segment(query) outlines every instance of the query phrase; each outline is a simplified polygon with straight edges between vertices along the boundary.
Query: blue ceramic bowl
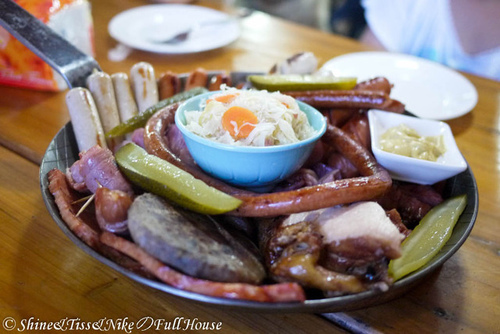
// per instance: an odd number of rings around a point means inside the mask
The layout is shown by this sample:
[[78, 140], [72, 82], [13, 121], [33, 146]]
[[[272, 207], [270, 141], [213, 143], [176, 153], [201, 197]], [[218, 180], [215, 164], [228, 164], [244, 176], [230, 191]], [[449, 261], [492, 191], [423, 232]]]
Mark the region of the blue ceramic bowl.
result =
[[188, 100], [179, 106], [175, 116], [175, 122], [182, 134], [190, 153], [199, 166], [207, 173], [228, 183], [241, 187], [264, 191], [296, 172], [306, 161], [316, 143], [326, 131], [326, 119], [318, 110], [297, 100], [300, 109], [306, 113], [309, 122], [315, 131], [313, 136], [297, 143], [283, 145], [260, 147], [236, 146], [220, 143], [203, 138], [187, 130], [185, 126], [186, 122], [185, 112], [204, 109], [205, 101], [212, 95], [221, 92], [217, 91], [199, 95]]

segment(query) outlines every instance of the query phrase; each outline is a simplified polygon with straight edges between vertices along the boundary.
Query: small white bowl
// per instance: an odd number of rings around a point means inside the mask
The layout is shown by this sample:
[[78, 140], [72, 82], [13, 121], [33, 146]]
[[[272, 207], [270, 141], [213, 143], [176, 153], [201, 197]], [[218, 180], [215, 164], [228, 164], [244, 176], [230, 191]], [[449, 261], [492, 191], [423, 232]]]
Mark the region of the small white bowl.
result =
[[[467, 169], [467, 164], [457, 146], [450, 128], [448, 124], [439, 121], [424, 119], [377, 110], [369, 110], [368, 115], [370, 130], [372, 150], [375, 157], [380, 164], [389, 171], [393, 179], [421, 184], [432, 184], [447, 179], [460, 173]], [[380, 149], [380, 138], [382, 134], [390, 128], [401, 124], [405, 124], [418, 132], [420, 136], [434, 136], [443, 135], [446, 148], [446, 152], [435, 162], [408, 157], [384, 151]]]

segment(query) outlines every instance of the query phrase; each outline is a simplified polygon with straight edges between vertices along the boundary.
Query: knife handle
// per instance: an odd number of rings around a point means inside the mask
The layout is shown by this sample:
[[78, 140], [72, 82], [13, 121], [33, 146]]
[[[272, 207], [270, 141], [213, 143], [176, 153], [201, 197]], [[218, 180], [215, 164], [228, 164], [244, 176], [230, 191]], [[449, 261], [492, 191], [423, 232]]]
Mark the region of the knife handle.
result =
[[55, 32], [41, 21], [32, 15], [12, 0], [0, 0], [0, 25], [50, 66], [63, 77], [70, 88], [86, 86], [86, 78], [95, 70], [101, 70], [96, 60], [82, 52]]

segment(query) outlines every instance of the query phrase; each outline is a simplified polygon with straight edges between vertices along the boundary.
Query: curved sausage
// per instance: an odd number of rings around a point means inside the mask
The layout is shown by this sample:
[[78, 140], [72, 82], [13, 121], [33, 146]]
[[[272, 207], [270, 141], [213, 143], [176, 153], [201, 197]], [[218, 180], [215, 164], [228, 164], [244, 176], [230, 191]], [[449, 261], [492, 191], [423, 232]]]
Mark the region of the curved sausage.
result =
[[392, 184], [392, 180], [387, 171], [379, 165], [370, 152], [348, 136], [340, 129], [329, 125], [325, 134], [323, 140], [335, 147], [339, 152], [347, 157], [360, 172], [360, 177], [338, 180], [327, 183], [295, 190], [273, 193], [259, 194], [232, 187], [221, 181], [207, 175], [196, 166], [186, 164], [171, 152], [163, 135], [166, 128], [173, 120], [176, 107], [171, 107], [159, 112], [149, 120], [145, 128], [145, 145], [147, 151], [169, 161], [210, 185], [242, 200], [241, 206], [230, 214], [238, 216], [259, 217], [274, 216], [307, 211], [364, 200], [371, 200], [385, 193]]
[[265, 302], [289, 302], [294, 301], [303, 302], [305, 299], [305, 294], [301, 286], [296, 283], [282, 283], [267, 285], [256, 285], [245, 283], [235, 283], [217, 282], [191, 277], [183, 274], [164, 264], [134, 243], [108, 232], [103, 232], [100, 236], [100, 241], [104, 244], [109, 246], [121, 252], [142, 264], [145, 268], [162, 281], [176, 288], [211, 296], [235, 299], [241, 299]]
[[61, 217], [75, 235], [92, 248], [96, 248], [99, 243], [99, 236], [96, 230], [92, 229], [89, 225], [87, 225], [81, 217], [76, 216], [78, 209], [71, 203], [75, 203], [78, 197], [72, 190], [67, 183], [65, 174], [61, 171], [57, 169], [53, 169], [48, 172], [49, 190], [54, 197], [54, 200], [59, 210]]
[[341, 128], [348, 135], [352, 138], [358, 142], [364, 147], [371, 150], [371, 142], [369, 124], [368, 117], [366, 112], [361, 112], [353, 115]]
[[363, 147], [344, 133], [341, 129], [329, 125], [323, 139], [323, 140], [335, 147], [340, 153], [347, 157], [362, 175], [354, 178], [343, 179], [291, 191], [249, 196], [237, 194], [234, 195], [243, 201], [242, 205], [232, 213], [236, 215], [259, 217], [282, 215], [307, 211], [365, 200], [371, 200], [384, 194], [392, 186], [392, 180], [388, 172], [378, 164], [374, 157]]
[[91, 93], [85, 88], [78, 87], [70, 90], [66, 95], [66, 103], [70, 116], [78, 147], [80, 152], [85, 151], [96, 145], [103, 147], [107, 147], [106, 141], [96, 105]]
[[327, 109], [322, 111], [325, 115], [327, 118], [327, 120], [330, 124], [334, 126], [341, 127], [352, 117], [354, 113], [358, 111], [359, 110], [353, 109]]
[[195, 177], [216, 188], [227, 193], [233, 194], [238, 192], [243, 193], [252, 193], [231, 186], [220, 180], [214, 178], [208, 175], [204, 172], [196, 165], [187, 163], [179, 158], [171, 149], [170, 143], [164, 134], [166, 133], [169, 126], [174, 123], [175, 112], [180, 104], [173, 104], [152, 116], [145, 127], [144, 136], [144, 145], [149, 154], [153, 154], [169, 162], [186, 171]]
[[346, 90], [319, 90], [315, 91], [293, 91], [281, 92], [284, 94], [289, 95], [316, 108], [333, 108], [337, 109], [341, 108], [362, 109], [378, 109], [400, 113], [404, 112], [405, 108], [404, 104], [396, 100], [392, 99], [386, 94], [376, 91]]

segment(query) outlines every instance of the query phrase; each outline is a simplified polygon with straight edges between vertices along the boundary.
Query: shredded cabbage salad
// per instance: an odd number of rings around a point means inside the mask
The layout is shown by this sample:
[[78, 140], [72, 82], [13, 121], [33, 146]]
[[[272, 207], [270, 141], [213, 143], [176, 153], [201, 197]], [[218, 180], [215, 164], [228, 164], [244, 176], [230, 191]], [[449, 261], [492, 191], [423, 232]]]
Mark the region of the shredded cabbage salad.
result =
[[192, 132], [204, 138], [218, 142], [232, 145], [253, 146], [266, 146], [290, 144], [309, 138], [313, 135], [314, 130], [309, 123], [306, 115], [299, 107], [295, 99], [277, 92], [268, 92], [264, 90], [241, 90], [234, 88], [222, 87], [223, 91], [209, 98], [204, 109], [185, 112], [186, 122], [186, 128]]

